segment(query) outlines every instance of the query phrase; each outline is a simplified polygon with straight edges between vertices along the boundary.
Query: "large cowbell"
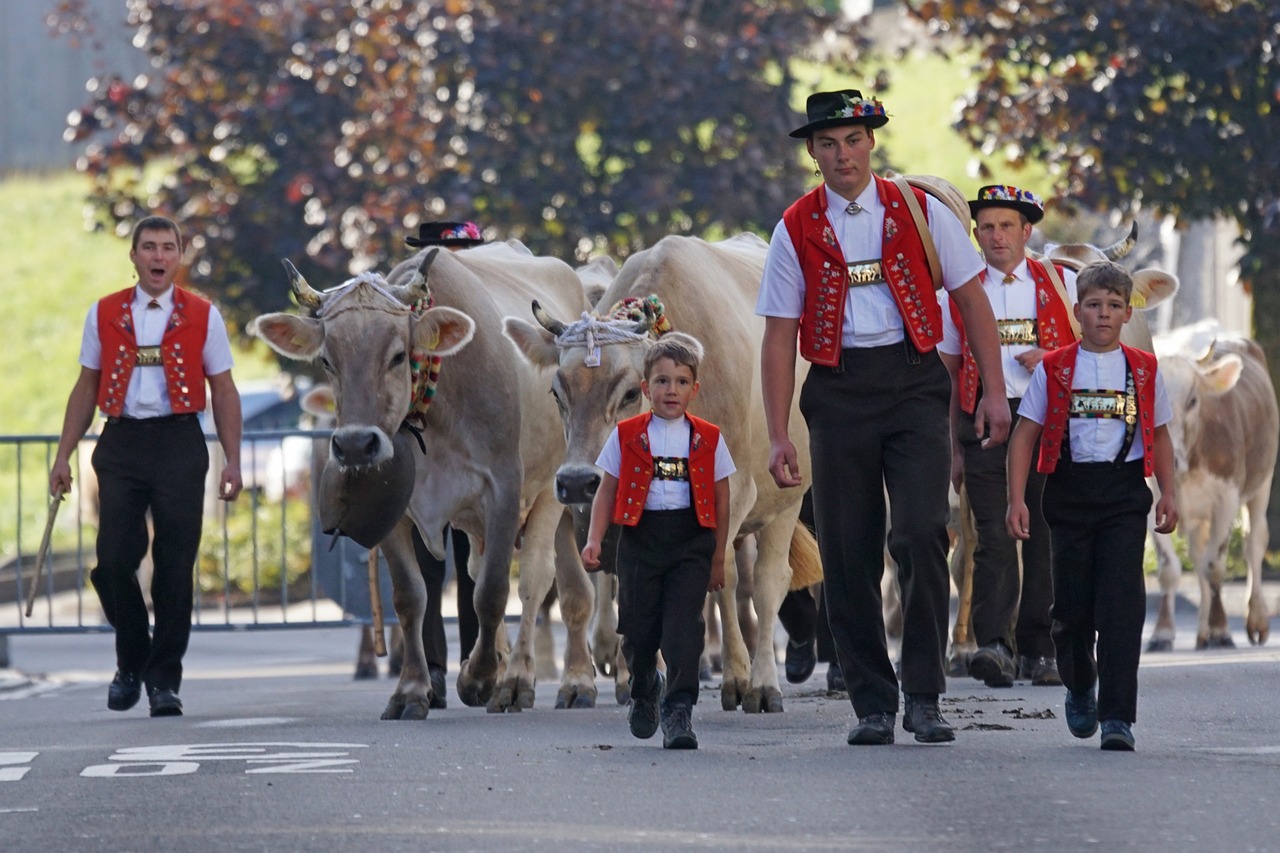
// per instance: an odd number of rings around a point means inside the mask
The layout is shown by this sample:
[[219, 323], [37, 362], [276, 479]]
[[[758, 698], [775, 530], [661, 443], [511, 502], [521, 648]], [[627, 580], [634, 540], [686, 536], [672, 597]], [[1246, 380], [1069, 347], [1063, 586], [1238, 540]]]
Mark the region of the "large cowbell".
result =
[[344, 469], [331, 458], [326, 461], [322, 474], [319, 495], [319, 511], [322, 530], [327, 534], [336, 533], [347, 536], [363, 547], [372, 549], [386, 537], [405, 514], [414, 488], [416, 474], [413, 454], [418, 451], [417, 439], [405, 428], [401, 428], [393, 438], [393, 458], [375, 467]]

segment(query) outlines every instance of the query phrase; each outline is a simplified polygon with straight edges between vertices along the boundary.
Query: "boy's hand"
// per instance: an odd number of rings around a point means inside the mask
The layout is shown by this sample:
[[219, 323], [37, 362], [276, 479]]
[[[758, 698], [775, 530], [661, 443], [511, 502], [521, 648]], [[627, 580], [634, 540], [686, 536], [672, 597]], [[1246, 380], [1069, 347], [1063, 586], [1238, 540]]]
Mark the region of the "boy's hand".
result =
[[1157, 503], [1155, 509], [1156, 532], [1167, 534], [1174, 532], [1179, 518], [1175, 500], [1171, 495], [1163, 494]]
[[707, 590], [710, 593], [718, 592], [725, 587], [725, 570], [724, 566], [725, 554], [720, 553], [713, 556], [711, 567], [711, 572]]
[[1030, 521], [1027, 505], [1023, 502], [1016, 504], [1010, 503], [1006, 518], [1006, 526], [1008, 534], [1013, 538], [1020, 540], [1027, 540], [1030, 536], [1029, 523]]
[[601, 568], [599, 559], [601, 551], [601, 547], [599, 542], [587, 541], [589, 542], [582, 548], [581, 557], [584, 567], [589, 572], [597, 571]]

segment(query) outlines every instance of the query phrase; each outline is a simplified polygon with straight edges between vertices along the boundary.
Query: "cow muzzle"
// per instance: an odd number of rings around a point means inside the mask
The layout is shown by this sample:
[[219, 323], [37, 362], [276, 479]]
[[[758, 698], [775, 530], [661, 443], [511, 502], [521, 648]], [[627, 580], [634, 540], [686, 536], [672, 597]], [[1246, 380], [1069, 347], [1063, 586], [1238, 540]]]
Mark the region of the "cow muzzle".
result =
[[590, 466], [565, 466], [558, 471], [556, 477], [556, 497], [562, 504], [569, 505], [587, 504], [591, 503], [601, 483], [601, 478], [597, 470]]
[[394, 451], [392, 443], [383, 431], [376, 427], [340, 427], [333, 432], [330, 445], [331, 457], [341, 468], [361, 468], [380, 465], [393, 457]]

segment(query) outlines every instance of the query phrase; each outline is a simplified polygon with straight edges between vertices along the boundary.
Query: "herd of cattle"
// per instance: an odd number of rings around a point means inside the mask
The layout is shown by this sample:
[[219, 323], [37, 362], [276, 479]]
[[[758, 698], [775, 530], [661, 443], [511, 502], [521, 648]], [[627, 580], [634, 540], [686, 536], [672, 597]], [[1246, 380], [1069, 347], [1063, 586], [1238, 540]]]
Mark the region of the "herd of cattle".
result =
[[[808, 532], [798, 520], [802, 491], [777, 489], [767, 471], [768, 443], [761, 399], [759, 353], [764, 324], [753, 312], [768, 246], [756, 235], [742, 234], [717, 242], [672, 235], [629, 257], [620, 268], [605, 260], [575, 270], [557, 259], [535, 256], [514, 240], [452, 252], [424, 251], [398, 264], [385, 277], [367, 272], [336, 288], [317, 292], [288, 264], [291, 287], [307, 314], [275, 313], [257, 317], [250, 329], [283, 356], [322, 362], [336, 403], [336, 424], [319, 486], [322, 523], [386, 554], [394, 589], [393, 602], [406, 637], [398, 681], [382, 718], [423, 719], [435, 704], [421, 635], [428, 594], [412, 545], [414, 525], [435, 558], [444, 558], [446, 524], [469, 535], [480, 640], [458, 673], [457, 691], [464, 704], [514, 711], [533, 705], [537, 616], [554, 584], [567, 637], [556, 707], [590, 707], [596, 702], [596, 665], [615, 676], [618, 701], [626, 701], [626, 668], [597, 611], [612, 606], [581, 567], [574, 529], [599, 480], [593, 462], [614, 424], [641, 411], [642, 354], [655, 335], [653, 313], [619, 320], [609, 309], [632, 297], [656, 296], [669, 327], [695, 334], [707, 349], [695, 412], [720, 425], [740, 470], [731, 479], [731, 534], [737, 542], [752, 536], [754, 547], [736, 549], [740, 566], [729, 565], [719, 601], [723, 632], [723, 709], [776, 712], [784, 708], [774, 651], [767, 638], [751, 651], [738, 617], [737, 570], [749, 571], [759, 637], [772, 638], [776, 612], [794, 577], [814, 570], [792, 566]], [[1204, 332], [1155, 343], [1174, 406], [1179, 508], [1203, 596], [1197, 647], [1230, 644], [1221, 597], [1227, 539], [1240, 506], [1248, 510], [1249, 607], [1246, 627], [1251, 643], [1266, 642], [1269, 620], [1258, 582], [1267, 534], [1265, 517], [1280, 421], [1261, 350], [1247, 340]], [[1168, 542], [1159, 542], [1160, 578], [1166, 597], [1151, 648], [1169, 648], [1173, 640], [1172, 603], [1181, 568]], [[1134, 275], [1148, 308], [1172, 296], [1177, 280], [1154, 269]], [[518, 556], [522, 617], [510, 646], [502, 622], [508, 599], [512, 560]], [[1127, 251], [1131, 238], [1106, 250], [1080, 245], [1051, 248], [1050, 256], [1074, 264]], [[425, 356], [440, 359], [429, 393], [414, 385]], [[1132, 341], [1153, 348], [1140, 312], [1135, 312]], [[805, 424], [793, 401], [792, 429]], [[797, 393], [808, 367], [797, 365]], [[807, 453], [806, 436], [796, 435], [796, 446]]]

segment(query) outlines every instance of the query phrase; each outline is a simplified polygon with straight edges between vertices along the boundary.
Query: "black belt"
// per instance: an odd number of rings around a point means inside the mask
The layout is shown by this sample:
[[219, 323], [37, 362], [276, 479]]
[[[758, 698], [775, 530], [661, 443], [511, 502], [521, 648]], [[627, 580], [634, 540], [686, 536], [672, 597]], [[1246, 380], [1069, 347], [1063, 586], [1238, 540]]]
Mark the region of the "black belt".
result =
[[134, 418], [123, 416], [110, 416], [106, 419], [108, 424], [117, 425], [125, 424], [130, 425], [153, 425], [177, 423], [195, 420], [199, 417], [194, 412], [146, 418]]

